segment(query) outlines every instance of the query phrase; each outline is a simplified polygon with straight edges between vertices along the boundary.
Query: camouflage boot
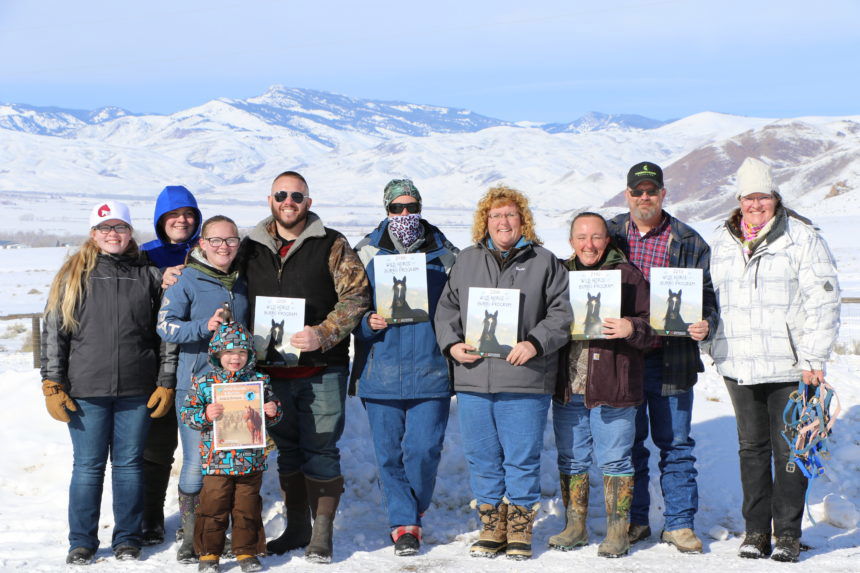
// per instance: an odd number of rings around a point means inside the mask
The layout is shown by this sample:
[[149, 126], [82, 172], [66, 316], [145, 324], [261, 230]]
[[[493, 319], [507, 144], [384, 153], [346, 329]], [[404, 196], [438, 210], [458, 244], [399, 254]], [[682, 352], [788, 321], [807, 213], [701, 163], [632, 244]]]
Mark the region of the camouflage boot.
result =
[[566, 510], [566, 525], [563, 531], [549, 538], [549, 547], [558, 550], [567, 551], [577, 547], [587, 545], [588, 541], [588, 533], [586, 523], [588, 510], [589, 488], [588, 473], [583, 473], [572, 475], [560, 474], [562, 499]]
[[181, 563], [193, 563], [198, 561], [198, 557], [194, 550], [194, 531], [196, 518], [195, 512], [199, 503], [199, 494], [188, 495], [179, 490], [179, 502], [181, 525], [183, 531], [183, 535], [180, 546], [177, 551], [177, 560]]
[[508, 520], [507, 545], [506, 554], [509, 559], [518, 560], [525, 560], [531, 558], [532, 554], [532, 530], [535, 518], [540, 507], [540, 503], [536, 503], [531, 507], [509, 504], [508, 507]]
[[607, 533], [605, 538], [598, 547], [598, 556], [613, 558], [624, 556], [629, 552], [629, 542], [628, 533], [630, 509], [633, 495], [633, 476], [627, 476], [603, 475], [605, 503], [607, 518]]
[[507, 516], [508, 506], [503, 502], [497, 507], [491, 504], [477, 504], [476, 500], [472, 500], [471, 507], [477, 510], [482, 527], [479, 539], [470, 547], [470, 555], [474, 557], [483, 557], [494, 558], [504, 551], [507, 545]]

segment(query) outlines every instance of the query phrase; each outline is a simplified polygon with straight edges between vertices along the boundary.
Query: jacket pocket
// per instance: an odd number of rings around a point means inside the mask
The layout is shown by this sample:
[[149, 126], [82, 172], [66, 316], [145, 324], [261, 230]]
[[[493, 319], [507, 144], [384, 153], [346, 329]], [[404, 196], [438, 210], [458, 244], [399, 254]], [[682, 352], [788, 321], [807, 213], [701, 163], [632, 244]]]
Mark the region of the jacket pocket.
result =
[[798, 362], [798, 356], [796, 348], [789, 325], [786, 323], [785, 325], [787, 338], [793, 358], [794, 362], [793, 362], [792, 366], [796, 366]]

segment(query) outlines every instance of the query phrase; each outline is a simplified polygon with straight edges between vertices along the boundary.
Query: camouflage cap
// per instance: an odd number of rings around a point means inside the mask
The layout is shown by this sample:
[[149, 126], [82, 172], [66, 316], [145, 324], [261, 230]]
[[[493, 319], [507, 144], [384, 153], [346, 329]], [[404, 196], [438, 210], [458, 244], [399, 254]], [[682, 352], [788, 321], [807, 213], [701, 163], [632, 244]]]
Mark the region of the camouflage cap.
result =
[[391, 202], [398, 197], [405, 195], [414, 197], [421, 205], [422, 201], [420, 193], [413, 183], [410, 179], [393, 179], [385, 186], [383, 194], [383, 203], [386, 210]]

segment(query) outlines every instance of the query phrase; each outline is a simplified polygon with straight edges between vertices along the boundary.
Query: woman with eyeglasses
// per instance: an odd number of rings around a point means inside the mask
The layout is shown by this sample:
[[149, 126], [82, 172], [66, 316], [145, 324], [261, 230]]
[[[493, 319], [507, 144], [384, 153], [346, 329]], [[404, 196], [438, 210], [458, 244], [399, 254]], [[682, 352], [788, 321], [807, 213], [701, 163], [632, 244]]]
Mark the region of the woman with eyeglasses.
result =
[[108, 457], [111, 461], [114, 524], [110, 547], [118, 560], [136, 560], [140, 556], [143, 503], [143, 450], [150, 419], [149, 407], [156, 407], [151, 416], [164, 416], [172, 390], [156, 386], [160, 369], [159, 339], [155, 330], [161, 292], [161, 273], [141, 257], [132, 233], [131, 217], [127, 205], [112, 200], [96, 206], [91, 213], [89, 237], [79, 250], [66, 260], [53, 280], [46, 307], [42, 339], [42, 386], [50, 416], [68, 424], [74, 455], [68, 507], [70, 549], [65, 562], [82, 566], [91, 563], [99, 546], [99, 520], [104, 477]]
[[[207, 373], [211, 368], [208, 353], [208, 344], [214, 331], [224, 322], [234, 321], [247, 324], [249, 306], [245, 281], [234, 267], [240, 241], [236, 224], [229, 217], [218, 215], [204, 221], [198, 243], [186, 256], [186, 265], [177, 281], [164, 292], [157, 332], [165, 341], [178, 344], [180, 348], [177, 376], [176, 411], [180, 411], [193, 379]], [[193, 546], [194, 516], [203, 482], [199, 449], [200, 433], [180, 422], [179, 430], [182, 443], [183, 459], [178, 487], [181, 525], [183, 536], [177, 555], [178, 562], [189, 563], [197, 560]]]
[[840, 295], [835, 263], [827, 245], [814, 225], [784, 205], [769, 166], [756, 158], [746, 158], [736, 176], [738, 206], [718, 232], [711, 255], [711, 273], [721, 313], [714, 338], [705, 345], [723, 378], [734, 408], [738, 434], [745, 537], [738, 551], [741, 558], [770, 558], [777, 561], [794, 562], [799, 558], [802, 517], [808, 481], [799, 468], [787, 467], [790, 457], [788, 444], [779, 433], [786, 428], [783, 415], [790, 396], [802, 385], [804, 389], [824, 382], [825, 366], [836, 340], [839, 325]]
[[[568, 272], [551, 251], [543, 248], [535, 232], [533, 215], [523, 194], [504, 185], [490, 189], [479, 202], [472, 229], [474, 244], [461, 252], [439, 301], [435, 321], [438, 343], [444, 354], [452, 359], [461, 435], [470, 473], [470, 483], [482, 528], [479, 539], [469, 549], [473, 556], [494, 557], [504, 552], [511, 560], [529, 559], [532, 554], [532, 529], [540, 501], [540, 457], [548, 411], [555, 386], [559, 352], [568, 342], [572, 313], [568, 293]], [[516, 343], [504, 358], [481, 357], [474, 346], [464, 343], [471, 287], [517, 289], [519, 293], [519, 315]]]
[[388, 323], [374, 303], [355, 330], [355, 355], [351, 376], [351, 393], [361, 397], [370, 423], [383, 497], [396, 556], [417, 555], [422, 537], [422, 516], [431, 502], [447, 424], [452, 391], [447, 362], [437, 346], [432, 320], [437, 303], [459, 250], [451, 244], [440, 230], [421, 217], [421, 194], [410, 179], [394, 179], [383, 190], [383, 205], [389, 215], [354, 248], [364, 265], [376, 300], [376, 270], [381, 257], [400, 254], [417, 253], [423, 255], [426, 262], [427, 292], [430, 321], [398, 323]]

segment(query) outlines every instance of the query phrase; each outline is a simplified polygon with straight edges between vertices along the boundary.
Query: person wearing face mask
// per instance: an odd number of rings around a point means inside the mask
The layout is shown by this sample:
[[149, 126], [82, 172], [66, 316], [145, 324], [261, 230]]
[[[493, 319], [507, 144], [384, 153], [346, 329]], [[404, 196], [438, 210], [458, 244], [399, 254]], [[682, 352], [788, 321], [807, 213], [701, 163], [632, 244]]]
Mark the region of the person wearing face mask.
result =
[[[422, 537], [421, 518], [430, 505], [448, 419], [452, 391], [447, 362], [437, 345], [432, 322], [389, 324], [372, 304], [355, 330], [355, 354], [351, 376], [351, 393], [360, 396], [367, 413], [373, 439], [384, 503], [387, 513], [395, 554], [405, 556], [417, 554]], [[394, 179], [383, 190], [383, 204], [388, 214], [377, 227], [356, 245], [355, 250], [364, 265], [373, 292], [377, 256], [411, 253], [423, 254], [426, 261], [429, 313], [431, 322], [437, 303], [459, 250], [451, 244], [440, 230], [421, 217], [421, 194], [410, 179]]]
[[566, 510], [566, 528], [560, 533], [549, 538], [549, 547], [564, 551], [588, 544], [587, 518], [589, 493], [589, 470], [594, 453], [603, 476], [604, 503], [607, 515], [607, 534], [598, 549], [598, 556], [619, 557], [628, 554], [629, 509], [633, 491], [632, 445], [634, 440], [636, 407], [643, 401], [642, 381], [644, 365], [643, 352], [653, 341], [653, 332], [649, 325], [649, 286], [641, 272], [629, 263], [621, 251], [611, 243], [604, 218], [596, 213], [583, 212], [572, 220], [569, 241], [575, 253], [563, 263], [569, 271], [604, 271], [616, 269], [621, 271], [621, 318], [605, 318], [602, 323], [605, 339], [573, 340], [561, 351], [557, 385], [552, 407], [562, 497]]
[[[785, 206], [769, 166], [756, 158], [746, 158], [737, 172], [736, 183], [738, 206], [717, 233], [711, 259], [711, 269], [721, 313], [715, 336], [706, 347], [724, 380], [734, 408], [737, 425], [746, 535], [739, 549], [739, 557], [794, 562], [799, 558], [802, 515], [808, 481], [799, 469], [788, 469], [789, 448], [779, 433], [785, 426], [783, 414], [787, 401], [801, 381], [808, 387], [823, 383], [825, 365], [834, 346], [840, 322], [840, 291], [834, 259], [816, 226]], [[776, 538], [775, 548], [770, 545], [772, 533]]]

